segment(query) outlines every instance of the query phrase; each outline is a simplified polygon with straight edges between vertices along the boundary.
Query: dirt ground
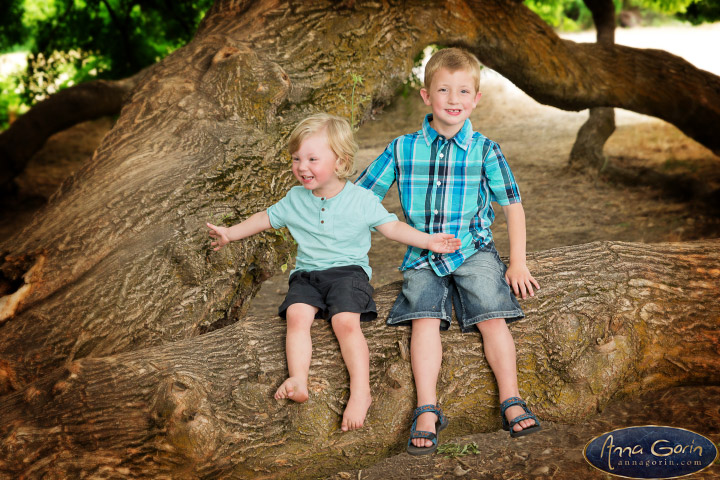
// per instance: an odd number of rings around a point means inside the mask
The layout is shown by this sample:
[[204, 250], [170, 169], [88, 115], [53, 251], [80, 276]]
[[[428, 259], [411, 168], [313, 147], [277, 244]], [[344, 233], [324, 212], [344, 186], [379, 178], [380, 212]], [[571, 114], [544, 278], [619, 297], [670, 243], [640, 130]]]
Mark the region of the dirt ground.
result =
[[[668, 242], [720, 237], [720, 218], [703, 204], [675, 200], [665, 192], [653, 188], [620, 185], [606, 179], [570, 172], [566, 164], [577, 131], [587, 117], [587, 112], [568, 112], [540, 105], [494, 72], [484, 71], [482, 85], [483, 96], [471, 119], [475, 128], [500, 144], [520, 185], [527, 221], [527, 244], [528, 252], [601, 240], [617, 240], [637, 242]], [[666, 424], [671, 417], [676, 425], [709, 435], [716, 443], [720, 440], [720, 390], [708, 386], [674, 390], [629, 402], [619, 402], [585, 425], [545, 424], [544, 432], [511, 442], [505, 431], [453, 439], [441, 438], [441, 444], [478, 446], [474, 453], [460, 457], [441, 455], [417, 458], [401, 453], [365, 470], [338, 472], [331, 480], [400, 478], [407, 479], [484, 478], [499, 479], [550, 478], [609, 478], [584, 463], [581, 450], [587, 441], [617, 425], [627, 425], [627, 417], [632, 415], [634, 424]], [[654, 118], [619, 110], [616, 114], [617, 129], [605, 147], [610, 161], [623, 166], [648, 167], [664, 173], [685, 174], [702, 180], [720, 189], [720, 157], [683, 135], [677, 128]], [[398, 135], [418, 129], [426, 108], [416, 94], [401, 99], [361, 127], [357, 135], [361, 148], [358, 157], [358, 169], [364, 168]], [[374, 273], [372, 283], [377, 287], [402, 278], [397, 269], [406, 248], [374, 233], [370, 261]], [[53, 149], [72, 144], [71, 139], [81, 135], [89, 142], [68, 147], [80, 161], [91, 154], [100, 137], [91, 132], [109, 128], [104, 120], [56, 135], [46, 149], [47, 158], [58, 157]], [[278, 274], [267, 281], [251, 305], [253, 315], [274, 315], [287, 289], [287, 274]], [[65, 173], [41, 175], [42, 161], [34, 161], [20, 180], [24, 192], [47, 194]], [[35, 201], [0, 213], [0, 239], [16, 235], [39, 204]], [[701, 36], [691, 54], [720, 41], [720, 27], [697, 29]], [[508, 255], [507, 233], [500, 210], [493, 230], [500, 255]], [[654, 48], [668, 48], [680, 45], [674, 32], [653, 31], [652, 42], [668, 42]], [[386, 208], [402, 217], [396, 191], [392, 189], [385, 201]], [[717, 465], [695, 478], [720, 478], [720, 469]], [[702, 416], [688, 417], [700, 404]], [[680, 30], [685, 43], [691, 30]], [[710, 71], [715, 65], [702, 65]], [[716, 52], [709, 56], [717, 61]]]

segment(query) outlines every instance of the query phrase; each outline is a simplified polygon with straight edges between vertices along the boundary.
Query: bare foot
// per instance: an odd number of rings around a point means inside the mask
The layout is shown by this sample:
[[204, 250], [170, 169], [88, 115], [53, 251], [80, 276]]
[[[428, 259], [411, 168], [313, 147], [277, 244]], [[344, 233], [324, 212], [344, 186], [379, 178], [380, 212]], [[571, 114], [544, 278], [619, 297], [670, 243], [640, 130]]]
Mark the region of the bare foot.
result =
[[341, 427], [342, 431], [349, 431], [358, 429], [362, 427], [368, 410], [371, 404], [372, 400], [370, 393], [363, 394], [359, 393], [354, 393], [351, 391], [350, 397], [348, 403], [344, 412]]
[[[524, 409], [517, 405], [515, 405], [510, 407], [505, 411], [505, 415], [509, 423], [511, 421], [516, 417], [526, 413]], [[513, 431], [517, 432], [535, 425], [535, 421], [532, 419], [527, 419], [521, 421], [513, 427]]]
[[299, 403], [307, 402], [308, 396], [308, 390], [306, 381], [302, 381], [295, 377], [288, 377], [281, 385], [274, 394], [274, 398], [278, 400], [281, 399], [289, 399]]
[[[416, 431], [422, 431], [436, 433], [436, 423], [438, 419], [437, 415], [431, 412], [426, 412], [417, 417]], [[416, 438], [411, 440], [413, 445], [417, 447], [430, 447], [434, 444], [429, 439], [421, 438]]]

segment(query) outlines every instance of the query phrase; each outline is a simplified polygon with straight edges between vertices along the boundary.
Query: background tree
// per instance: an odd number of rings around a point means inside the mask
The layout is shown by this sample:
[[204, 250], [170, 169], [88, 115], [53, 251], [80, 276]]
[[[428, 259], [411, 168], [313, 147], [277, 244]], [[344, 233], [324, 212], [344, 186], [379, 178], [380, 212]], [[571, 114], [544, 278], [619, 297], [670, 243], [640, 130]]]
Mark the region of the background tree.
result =
[[[603, 148], [606, 142], [615, 130], [615, 124], [614, 109], [610, 107], [594, 107], [589, 109], [589, 118], [579, 131], [574, 145], [571, 151], [569, 160], [570, 166], [576, 169], [586, 169], [597, 173], [605, 167], [606, 159], [603, 153]], [[613, 0], [584, 0], [585, 4], [591, 12], [596, 32], [597, 43], [604, 46], [611, 47], [615, 42], [615, 30], [616, 26], [615, 7]]]

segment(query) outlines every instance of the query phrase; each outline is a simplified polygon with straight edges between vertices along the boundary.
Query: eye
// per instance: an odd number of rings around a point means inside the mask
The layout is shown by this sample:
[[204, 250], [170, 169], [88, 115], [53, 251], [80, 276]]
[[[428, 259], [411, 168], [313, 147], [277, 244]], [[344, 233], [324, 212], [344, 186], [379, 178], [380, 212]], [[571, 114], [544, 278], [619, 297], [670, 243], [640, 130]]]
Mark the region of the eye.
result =
[[310, 161], [313, 162], [317, 161], [317, 158], [313, 157], [312, 158], [311, 156]]
[[292, 162], [296, 163], [300, 161], [299, 160], [297, 157], [292, 157]]

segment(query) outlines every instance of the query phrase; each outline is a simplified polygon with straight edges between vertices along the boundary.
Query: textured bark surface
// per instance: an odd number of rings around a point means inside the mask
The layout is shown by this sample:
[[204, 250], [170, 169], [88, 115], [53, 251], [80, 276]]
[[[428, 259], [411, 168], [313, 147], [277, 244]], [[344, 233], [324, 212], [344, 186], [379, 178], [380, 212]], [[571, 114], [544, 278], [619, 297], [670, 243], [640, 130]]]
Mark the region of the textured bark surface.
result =
[[[87, 471], [103, 476], [242, 476], [264, 472], [274, 476], [311, 475], [354, 460], [360, 466], [403, 444], [413, 397], [407, 353], [407, 332], [387, 330], [377, 323], [367, 330], [373, 350], [373, 386], [376, 398], [366, 431], [342, 435], [337, 423], [348, 390], [336, 342], [325, 325], [316, 325], [312, 401], [304, 406], [274, 404], [269, 395], [284, 377], [283, 326], [277, 319], [246, 319], [238, 323], [262, 280], [288, 261], [294, 246], [282, 231], [267, 232], [215, 253], [210, 250], [203, 222], [234, 223], [280, 199], [294, 183], [284, 145], [291, 128], [309, 113], [321, 110], [350, 116], [351, 73], [364, 77], [358, 91], [360, 119], [390, 98], [411, 69], [413, 58], [428, 44], [463, 45], [538, 99], [567, 109], [612, 105], [664, 117], [699, 138], [718, 121], [720, 79], [663, 52], [581, 45], [562, 41], [523, 5], [507, 0], [475, 2], [217, 2], [203, 22], [194, 41], [154, 66], [132, 92], [118, 120], [88, 165], [70, 178], [23, 232], [0, 245], [0, 385], [1, 471], [10, 476], [76, 477]], [[532, 268], [544, 286], [542, 295], [526, 305], [530, 320], [516, 327], [523, 390], [545, 418], [581, 418], [616, 394], [682, 381], [717, 382], [717, 243], [666, 246], [600, 245], [567, 248], [538, 255]], [[455, 417], [455, 433], [495, 427], [496, 400], [491, 379], [476, 338], [450, 334], [440, 396]], [[385, 309], [396, 292], [389, 288], [378, 299]], [[683, 349], [682, 334], [692, 338], [692, 355]]]
[[[283, 323], [276, 318], [245, 318], [240, 322], [195, 339], [110, 357], [75, 361], [0, 401], [0, 471], [8, 478], [23, 475], [38, 478], [64, 478], [90, 475], [142, 478], [315, 478], [349, 468], [361, 468], [404, 446], [414, 399], [409, 358], [409, 330], [387, 328], [380, 321], [366, 325], [365, 331], [371, 351], [371, 383], [374, 399], [364, 430], [345, 434], [338, 430], [349, 384], [337, 344], [327, 323], [317, 321], [313, 328], [314, 352], [310, 375], [311, 400], [302, 405], [271, 401], [273, 391], [285, 377]], [[548, 250], [530, 256], [530, 268], [543, 286], [535, 298], [524, 303], [527, 318], [511, 327], [517, 345], [520, 390], [542, 420], [576, 422], [599, 412], [613, 398], [681, 384], [716, 384], [720, 379], [720, 303], [720, 241], [677, 244], [596, 243]], [[462, 334], [455, 329], [443, 334], [444, 362], [438, 388], [440, 401], [452, 421], [444, 437], [499, 429], [498, 402], [494, 379], [483, 355], [479, 334]], [[396, 283], [377, 293], [380, 316], [386, 315], [399, 289]]]
[[[584, 108], [603, 102], [637, 111], [662, 110], [678, 125], [684, 124], [671, 115], [680, 106], [695, 130], [717, 125], [719, 79], [665, 52], [576, 44], [561, 40], [536, 16], [516, 2], [497, 0], [488, 2], [328, 3], [239, 2], [219, 1], [206, 16], [194, 40], [153, 67], [134, 90], [119, 119], [88, 166], [71, 178], [21, 235], [0, 246], [4, 261], [0, 268], [9, 293], [0, 302], [0, 391], [12, 391], [72, 359], [117, 353], [192, 337], [232, 322], [242, 312], [261, 280], [286, 262], [292, 248], [281, 232], [264, 233], [218, 255], [210, 253], [202, 226], [207, 219], [230, 224], [278, 200], [293, 183], [283, 146], [292, 125], [312, 111], [325, 110], [350, 116], [351, 73], [361, 75], [359, 118], [369, 113], [374, 104], [386, 102], [409, 72], [415, 55], [428, 43], [462, 44], [539, 99], [566, 108]], [[681, 79], [666, 76], [675, 70]]]
[[601, 107], [589, 108], [589, 115], [588, 119], [582, 126], [578, 132], [577, 136], [570, 153], [569, 164], [573, 169], [582, 170], [586, 170], [595, 174], [603, 170], [606, 165], [607, 159], [603, 152], [603, 148], [606, 142], [615, 130], [615, 117], [613, 108]]

